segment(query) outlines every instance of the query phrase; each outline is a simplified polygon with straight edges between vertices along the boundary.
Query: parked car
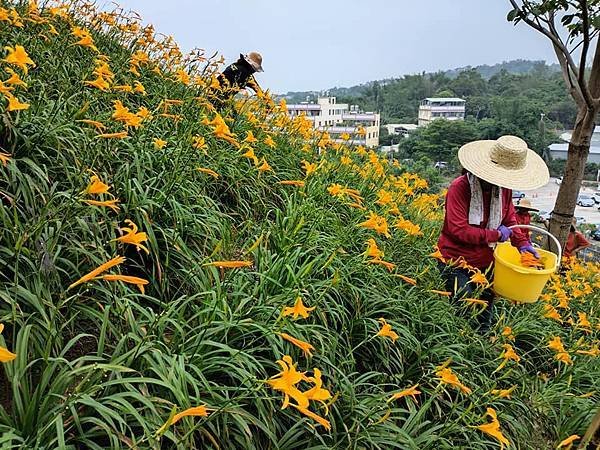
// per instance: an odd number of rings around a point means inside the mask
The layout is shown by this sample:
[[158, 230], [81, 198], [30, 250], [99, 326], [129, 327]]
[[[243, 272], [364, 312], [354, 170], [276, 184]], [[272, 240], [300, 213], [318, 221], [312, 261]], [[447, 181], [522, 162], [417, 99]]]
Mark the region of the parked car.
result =
[[596, 203], [600, 203], [600, 191], [597, 191], [591, 195], [594, 200]]
[[594, 200], [590, 195], [584, 194], [580, 194], [577, 199], [577, 205], [584, 207], [591, 207], [595, 205], [595, 201]]
[[513, 190], [512, 193], [512, 198], [515, 199], [515, 198], [520, 199], [525, 197], [525, 193], [521, 191], [515, 190]]
[[600, 228], [597, 228], [591, 232], [590, 236], [593, 240], [600, 241]]
[[446, 169], [448, 166], [448, 162], [444, 161], [437, 161], [434, 166], [437, 169]]
[[558, 185], [560, 185], [562, 182], [563, 177], [559, 177], [555, 179], [555, 183]]
[[580, 216], [576, 216], [575, 218], [576, 220], [576, 225], [578, 225], [578, 226], [586, 223], [586, 221], [584, 217]]

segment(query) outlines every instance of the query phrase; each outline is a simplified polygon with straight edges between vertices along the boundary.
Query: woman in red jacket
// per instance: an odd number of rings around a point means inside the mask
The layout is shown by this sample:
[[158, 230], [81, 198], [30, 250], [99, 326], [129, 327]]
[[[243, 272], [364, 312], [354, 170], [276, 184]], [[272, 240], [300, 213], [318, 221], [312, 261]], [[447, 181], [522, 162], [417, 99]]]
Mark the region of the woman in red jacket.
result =
[[[493, 250], [496, 243], [508, 240], [522, 252], [529, 252], [538, 256], [526, 233], [514, 232], [508, 227], [517, 224], [512, 198], [512, 189], [529, 190], [544, 186], [549, 180], [548, 170], [544, 162], [536, 153], [529, 149], [523, 140], [514, 136], [504, 136], [495, 141], [477, 141], [466, 144], [458, 151], [458, 158], [466, 172], [452, 182], [446, 195], [445, 218], [438, 244], [439, 249], [446, 262], [441, 268], [447, 291], [453, 292], [453, 300], [476, 297], [480, 284], [470, 279], [475, 271], [481, 271], [490, 279], [493, 268]], [[479, 317], [480, 330], [485, 333], [492, 324], [494, 294], [488, 285], [478, 297], [489, 304]]]

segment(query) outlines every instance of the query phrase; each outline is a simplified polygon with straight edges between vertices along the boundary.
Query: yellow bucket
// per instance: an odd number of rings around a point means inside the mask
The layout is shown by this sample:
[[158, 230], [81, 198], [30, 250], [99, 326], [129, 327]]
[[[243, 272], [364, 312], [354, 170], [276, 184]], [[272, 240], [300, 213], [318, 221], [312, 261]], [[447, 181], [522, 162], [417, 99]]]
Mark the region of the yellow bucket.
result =
[[[494, 253], [495, 261], [493, 289], [498, 295], [519, 303], [534, 303], [540, 296], [546, 283], [552, 274], [559, 268], [560, 257], [553, 253], [542, 249], [537, 249], [544, 263], [545, 268], [540, 270], [521, 266], [520, 262], [521, 256], [519, 251], [508, 242], [497, 244]], [[536, 230], [555, 238], [545, 230], [532, 226], [518, 225], [510, 228], [526, 228]]]

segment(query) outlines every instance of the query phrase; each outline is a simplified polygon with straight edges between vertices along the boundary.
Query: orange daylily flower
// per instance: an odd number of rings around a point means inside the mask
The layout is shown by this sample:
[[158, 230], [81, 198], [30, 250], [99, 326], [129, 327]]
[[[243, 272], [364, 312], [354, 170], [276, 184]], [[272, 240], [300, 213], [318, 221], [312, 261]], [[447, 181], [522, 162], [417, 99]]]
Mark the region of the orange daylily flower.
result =
[[121, 131], [123, 132], [107, 133], [99, 134], [95, 136], [96, 138], [113, 139], [122, 139], [128, 136], [128, 132], [126, 131]]
[[417, 285], [417, 281], [413, 278], [399, 274], [395, 274], [396, 277], [398, 277], [407, 283], [415, 286]]
[[517, 386], [515, 385], [508, 389], [494, 389], [490, 391], [490, 394], [494, 395], [500, 398], [506, 398], [510, 399], [510, 394], [515, 390]]
[[281, 180], [283, 181], [279, 181], [278, 184], [285, 185], [301, 187], [305, 186], [305, 182], [301, 180]]
[[305, 160], [302, 160], [302, 162], [303, 168], [305, 172], [305, 176], [307, 177], [309, 176], [317, 170], [317, 164], [315, 163], [311, 163]]
[[491, 421], [485, 424], [477, 426], [476, 428], [485, 433], [497, 439], [500, 443], [500, 450], [503, 450], [505, 445], [510, 445], [510, 441], [503, 435], [500, 429], [500, 424], [497, 418], [496, 411], [492, 408], [487, 407], [487, 411], [485, 416], [489, 416], [491, 419]]
[[517, 355], [512, 345], [508, 344], [503, 344], [502, 346], [504, 349], [503, 353], [499, 357], [504, 359], [499, 366], [494, 372], [501, 370], [510, 360], [517, 362], [520, 362], [520, 356]]
[[92, 206], [105, 207], [107, 207], [111, 209], [115, 212], [119, 212], [120, 208], [117, 204], [120, 201], [117, 199], [112, 199], [110, 200], [99, 201], [95, 200], [81, 200], [85, 203]]
[[94, 87], [101, 90], [102, 91], [107, 91], [110, 87], [110, 83], [103, 77], [98, 75], [95, 80], [84, 80], [83, 82], [85, 85]]
[[262, 159], [262, 163], [259, 167], [258, 165], [258, 169], [260, 172], [273, 171], [272, 167], [269, 165], [265, 158]]
[[380, 216], [375, 213], [371, 211], [368, 216], [367, 220], [358, 224], [358, 226], [376, 231], [379, 234], [381, 234], [389, 238], [392, 235], [390, 235], [387, 221], [384, 216]]
[[560, 442], [556, 448], [559, 449], [563, 448], [566, 450], [570, 450], [572, 446], [575, 441], [580, 439], [580, 435], [573, 434]]
[[412, 386], [397, 393], [395, 393], [387, 400], [388, 402], [399, 399], [405, 397], [411, 396], [415, 402], [416, 400], [416, 395], [418, 395], [422, 393], [421, 391], [417, 390], [418, 384], [416, 384]]
[[97, 277], [103, 273], [111, 268], [121, 264], [125, 262], [126, 258], [121, 256], [117, 256], [106, 262], [101, 265], [87, 274], [83, 276], [78, 280], [70, 285], [68, 288], [69, 289], [91, 280]]
[[219, 177], [219, 174], [212, 170], [211, 169], [199, 167], [199, 168], [195, 169], [198, 171], [209, 175], [216, 179], [217, 178]]
[[138, 277], [132, 276], [123, 275], [115, 274], [106, 274], [108, 275], [103, 275], [96, 278], [97, 279], [102, 279], [108, 281], [121, 281], [125, 283], [132, 284], [136, 285], [142, 294], [144, 294], [145, 290], [144, 286], [150, 283], [149, 281]]
[[375, 264], [383, 266], [390, 272], [395, 268], [395, 264], [390, 262], [375, 258], [367, 261], [367, 263], [371, 264]]
[[281, 337], [296, 346], [301, 349], [306, 357], [312, 356], [312, 352], [316, 349], [309, 343], [296, 338], [286, 333], [278, 333]]
[[[313, 369], [314, 377], [308, 377], [306, 381], [314, 383], [313, 387], [307, 391], [304, 392], [304, 395], [310, 400], [317, 401], [324, 404], [325, 401], [331, 398], [331, 393], [326, 389], [322, 388], [322, 374], [318, 368]], [[326, 408], [327, 411], [327, 405]]]
[[474, 298], [463, 298], [460, 300], [464, 301], [470, 305], [477, 305], [485, 307], [489, 306], [487, 305], [489, 304], [485, 301], [480, 299]]
[[285, 355], [282, 359], [277, 361], [281, 368], [281, 372], [266, 382], [272, 389], [280, 391], [284, 394], [284, 399], [282, 409], [285, 409], [290, 403], [290, 397], [296, 401], [298, 408], [307, 409], [309, 405], [309, 401], [305, 394], [304, 394], [295, 386], [303, 380], [307, 380], [307, 378], [303, 372], [298, 372], [292, 359], [289, 355]]
[[6, 62], [6, 63], [15, 65], [22, 69], [26, 75], [28, 72], [28, 66], [35, 67], [35, 63], [31, 59], [25, 50], [23, 46], [17, 44], [14, 48], [10, 46], [5, 46], [4, 49], [8, 51], [8, 55], [2, 61]]
[[143, 232], [138, 232], [138, 226], [132, 221], [126, 218], [125, 222], [130, 226], [118, 228], [119, 230], [125, 234], [118, 238], [112, 240], [117, 241], [126, 244], [134, 245], [138, 249], [144, 250], [149, 255], [149, 249], [142, 244], [147, 241], [147, 233]]
[[435, 373], [441, 383], [449, 384], [458, 388], [465, 394], [471, 394], [472, 390], [460, 382], [456, 374], [454, 374], [451, 368], [447, 367], [440, 367]]
[[252, 131], [250, 129], [247, 133], [246, 137], [244, 140], [244, 142], [246, 142], [250, 144], [258, 142], [258, 139], [255, 138]]
[[544, 307], [545, 312], [543, 317], [552, 319], [557, 321], [561, 323], [563, 322], [561, 317], [557, 310], [550, 304], [545, 304]]
[[483, 286], [487, 286], [490, 284], [489, 283], [486, 277], [482, 272], [478, 271], [477, 271], [470, 277], [470, 282], [476, 284]]
[[306, 307], [303, 303], [302, 299], [299, 295], [295, 301], [294, 307], [285, 307], [282, 313], [283, 318], [292, 314], [294, 320], [299, 318], [297, 317], [307, 318], [309, 317], [309, 313], [317, 307]]
[[7, 153], [0, 152], [0, 161], [3, 165], [5, 168], [7, 165], [9, 160], [12, 155]]
[[435, 251], [429, 255], [431, 257], [438, 260], [443, 263], [447, 263], [445, 259], [436, 245], [435, 250]]
[[166, 145], [167, 143], [168, 142], [159, 138], [154, 138], [153, 140], [153, 144], [155, 149], [163, 149]]
[[[0, 363], [5, 363], [9, 362], [13, 360], [18, 356], [5, 348], [1, 346], [0, 347]], [[0, 324], [0, 334], [1, 334], [4, 328], [4, 324]]]
[[252, 261], [230, 260], [225, 261], [216, 261], [204, 264], [202, 266], [210, 266], [222, 268], [234, 268], [251, 267], [253, 263]]
[[294, 404], [290, 404], [300, 412], [310, 418], [311, 418], [328, 430], [330, 430], [331, 426], [330, 422], [322, 417], [309, 410], [306, 408], [302, 408], [299, 406]]
[[376, 241], [372, 238], [367, 239], [367, 249], [364, 253], [365, 256], [374, 258], [375, 259], [380, 259], [384, 257], [384, 252], [378, 248]]
[[381, 325], [381, 329], [376, 333], [376, 336], [387, 337], [391, 339], [391, 340], [395, 342], [398, 338], [399, 337], [396, 332], [393, 331], [391, 326], [387, 322], [384, 318], [379, 318], [378, 321], [379, 321]]
[[172, 419], [167, 421], [156, 433], [157, 435], [161, 435], [172, 425], [176, 423], [184, 417], [192, 416], [201, 417], [207, 417], [209, 413], [207, 408], [203, 405], [200, 406], [192, 407], [174, 415]]
[[6, 80], [4, 82], [5, 84], [13, 86], [18, 86], [22, 87], [27, 88], [27, 83], [25, 83], [15, 71], [10, 68], [6, 68], [5, 71], [11, 76]]
[[429, 290], [429, 292], [440, 295], [447, 297], [450, 297], [452, 294], [453, 293], [448, 291], [434, 290]]
[[98, 176], [94, 174], [90, 179], [89, 186], [82, 192], [85, 194], [97, 195], [104, 194], [109, 194], [109, 186], [102, 181]]
[[25, 110], [29, 108], [30, 104], [19, 101], [17, 97], [16, 97], [11, 93], [9, 92], [4, 94], [8, 101], [7, 111], [16, 111]]
[[272, 148], [274, 148], [276, 147], [276, 143], [275, 142], [272, 138], [271, 136], [267, 136], [264, 141], [264, 143], [268, 146]]
[[77, 122], [78, 122], [93, 126], [97, 129], [97, 131], [101, 132], [106, 129], [106, 126], [101, 122], [93, 120], [85, 119], [77, 120]]

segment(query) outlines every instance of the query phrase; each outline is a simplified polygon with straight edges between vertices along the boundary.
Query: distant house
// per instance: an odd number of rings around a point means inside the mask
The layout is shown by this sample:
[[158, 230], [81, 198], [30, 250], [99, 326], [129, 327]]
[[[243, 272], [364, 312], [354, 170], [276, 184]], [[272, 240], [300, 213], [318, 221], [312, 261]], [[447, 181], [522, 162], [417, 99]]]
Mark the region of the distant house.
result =
[[[568, 144], [572, 135], [569, 131], [565, 133], [561, 134], [560, 138], [566, 142], [551, 144], [549, 147], [550, 154], [553, 159], [561, 159], [566, 160], [568, 152]], [[588, 157], [587, 162], [600, 164], [600, 126], [596, 126], [591, 139], [590, 151]]]
[[465, 116], [465, 100], [458, 98], [426, 98], [420, 102], [418, 121], [418, 127], [425, 126], [434, 120], [442, 118], [449, 120], [464, 120]]
[[[287, 109], [290, 117], [303, 116], [310, 121], [316, 130], [328, 132], [333, 140], [337, 142], [347, 142], [341, 137], [347, 133], [351, 138], [350, 142], [356, 145], [361, 145], [372, 148], [377, 147], [379, 143], [380, 114], [372, 112], [363, 112], [355, 105], [337, 103], [336, 97], [319, 97], [316, 103], [305, 102], [298, 104], [288, 104]], [[359, 133], [360, 129], [364, 129], [364, 136]]]
[[417, 124], [387, 124], [383, 126], [387, 129], [389, 135], [397, 135], [401, 136], [406, 137], [411, 133], [417, 129]]

